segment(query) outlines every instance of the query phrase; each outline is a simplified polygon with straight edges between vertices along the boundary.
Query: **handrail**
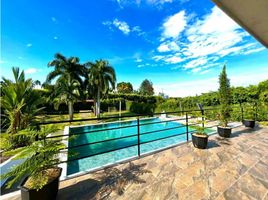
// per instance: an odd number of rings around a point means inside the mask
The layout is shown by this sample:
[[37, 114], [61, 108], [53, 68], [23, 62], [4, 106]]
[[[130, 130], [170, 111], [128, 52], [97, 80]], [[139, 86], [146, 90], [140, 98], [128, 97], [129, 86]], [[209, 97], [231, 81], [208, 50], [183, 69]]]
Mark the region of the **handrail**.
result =
[[[186, 141], [189, 142], [189, 135], [195, 132], [197, 130], [189, 130], [189, 127], [199, 124], [189, 120], [198, 118], [198, 116], [188, 116], [193, 112], [200, 112], [200, 110], [186, 110], [180, 111], [158, 113], [142, 115], [141, 114], [135, 115], [116, 116], [97, 118], [93, 118], [73, 120], [67, 120], [52, 122], [41, 122], [35, 125], [56, 124], [70, 122], [75, 122], [88, 121], [99, 120], [120, 119], [130, 117], [136, 117], [136, 123], [129, 125], [125, 125], [117, 127], [105, 128], [100, 127], [100, 129], [96, 130], [90, 130], [79, 132], [70, 133], [66, 135], [60, 135], [50, 136], [45, 139], [70, 137], [78, 135], [95, 133], [112, 130], [123, 129], [128, 128], [137, 127], [136, 133], [128, 133], [128, 135], [107, 139], [91, 142], [82, 143], [66, 147], [60, 150], [68, 149], [75, 152], [77, 148], [110, 142], [111, 141], [116, 141], [125, 139], [130, 138], [135, 138], [130, 140], [128, 144], [121, 146], [113, 148], [112, 146], [107, 149], [109, 150], [101, 151], [97, 150], [97, 152], [89, 152], [89, 155], [78, 156], [73, 158], [68, 157], [67, 161], [62, 161], [56, 164], [67, 162], [71, 162], [73, 161], [91, 157], [102, 154], [113, 152], [127, 148], [133, 147], [137, 147], [137, 157], [140, 158], [141, 154], [141, 145], [147, 144], [147, 143], [159, 141], [173, 137], [185, 135]], [[140, 118], [143, 117], [160, 115], [163, 114], [180, 114], [184, 116], [173, 119], [167, 119], [155, 122], [150, 122], [140, 123]], [[178, 126], [171, 127], [149, 131], [141, 132], [141, 128], [142, 126], [172, 122], [176, 121], [183, 121], [186, 123], [178, 123]], [[141, 136], [177, 129], [185, 127], [186, 131], [175, 134], [167, 135], [161, 134], [160, 137], [143, 141], [141, 140]], [[213, 108], [204, 109], [204, 111], [217, 110]], [[202, 115], [203, 116], [202, 110]]]

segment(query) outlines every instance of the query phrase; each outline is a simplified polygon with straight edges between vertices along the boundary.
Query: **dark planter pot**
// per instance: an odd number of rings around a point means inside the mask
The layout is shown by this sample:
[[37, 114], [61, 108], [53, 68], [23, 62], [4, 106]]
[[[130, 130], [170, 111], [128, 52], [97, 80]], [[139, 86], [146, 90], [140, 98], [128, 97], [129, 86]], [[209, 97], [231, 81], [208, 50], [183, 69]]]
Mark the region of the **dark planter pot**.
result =
[[218, 134], [222, 137], [229, 138], [231, 135], [232, 128], [228, 127], [224, 127], [218, 126], [217, 128]]
[[47, 184], [41, 189], [39, 190], [33, 189], [29, 189], [23, 186], [26, 181], [27, 181], [28, 177], [23, 181], [20, 188], [21, 190], [21, 199], [24, 200], [55, 200], [57, 196], [59, 185], [59, 180], [62, 170], [62, 168], [59, 168], [60, 170], [59, 176]]
[[208, 141], [208, 137], [209, 136], [205, 135], [192, 134], [192, 140], [194, 147], [201, 149], [206, 149], [207, 147]]
[[243, 123], [245, 126], [246, 127], [254, 128], [255, 126], [255, 120], [243, 120]]

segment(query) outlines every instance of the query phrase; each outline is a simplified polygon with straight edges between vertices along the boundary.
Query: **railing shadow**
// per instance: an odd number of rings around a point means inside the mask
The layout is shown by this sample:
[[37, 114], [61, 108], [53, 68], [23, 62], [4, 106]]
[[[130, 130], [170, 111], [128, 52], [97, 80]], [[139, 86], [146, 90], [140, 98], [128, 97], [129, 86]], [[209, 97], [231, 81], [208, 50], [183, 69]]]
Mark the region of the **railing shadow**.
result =
[[140, 176], [147, 173], [151, 173], [151, 171], [145, 169], [146, 163], [136, 165], [129, 161], [129, 166], [120, 170], [121, 169], [115, 168], [108, 168], [96, 174], [96, 180], [92, 179], [88, 179], [62, 189], [59, 192], [58, 199], [92, 199], [101, 200], [109, 198], [110, 194], [114, 192], [119, 195], [123, 195], [125, 191], [126, 186], [131, 183], [137, 184], [141, 184], [147, 182], [140, 177]]
[[141, 184], [147, 182], [141, 178], [139, 177], [142, 175], [146, 173], [150, 173], [152, 172], [143, 168], [146, 166], [146, 163], [136, 165], [131, 162], [130, 162], [128, 167], [124, 168], [125, 169], [120, 170], [116, 168], [109, 168], [99, 175], [99, 179], [101, 180], [101, 186], [96, 196], [97, 199], [104, 199], [108, 198], [111, 193], [115, 192], [119, 195], [125, 194], [124, 193], [125, 189], [128, 184], [132, 183], [137, 184]]

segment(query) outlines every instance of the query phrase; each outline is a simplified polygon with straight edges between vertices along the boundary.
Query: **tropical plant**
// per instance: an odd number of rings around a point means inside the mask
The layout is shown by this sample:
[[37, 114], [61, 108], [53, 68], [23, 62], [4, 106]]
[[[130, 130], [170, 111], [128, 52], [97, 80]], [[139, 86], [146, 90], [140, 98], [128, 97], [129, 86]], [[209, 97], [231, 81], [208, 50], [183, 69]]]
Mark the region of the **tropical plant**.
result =
[[55, 88], [54, 92], [51, 94], [54, 96], [53, 101], [54, 106], [57, 111], [61, 103], [65, 103], [68, 105], [69, 119], [69, 120], [73, 120], [74, 109], [73, 108], [74, 102], [80, 98], [81, 90], [79, 82], [76, 80], [72, 80], [71, 82], [67, 81], [61, 77], [57, 81], [54, 88]]
[[230, 81], [227, 76], [226, 70], [226, 66], [224, 64], [224, 66], [221, 73], [219, 77], [219, 93], [220, 109], [220, 117], [221, 125], [225, 127], [227, 127], [229, 118], [232, 116], [230, 114], [231, 110], [231, 105], [230, 107], [231, 101], [231, 94]]
[[[67, 58], [62, 55], [58, 53], [54, 55], [55, 59], [48, 63], [49, 68], [50, 67], [54, 67], [54, 70], [47, 75], [47, 79], [45, 84], [49, 84], [53, 79], [58, 78], [55, 89], [54, 97], [59, 98], [59, 99], [55, 101], [62, 100], [64, 100], [68, 105], [69, 115], [69, 119], [72, 120], [73, 118], [73, 105], [74, 101], [78, 99], [77, 91], [83, 84], [82, 76], [85, 74], [85, 68], [83, 65], [79, 64], [79, 58], [77, 57], [73, 57]], [[84, 94], [81, 91], [80, 94]]]
[[109, 91], [109, 89], [115, 89], [116, 77], [115, 71], [113, 67], [109, 65], [109, 62], [105, 60], [97, 60], [95, 63], [89, 62], [85, 64], [88, 70], [86, 77], [85, 84], [87, 87], [88, 91], [92, 94], [95, 104], [95, 113], [99, 118], [100, 116], [100, 100], [103, 96], [105, 94]]
[[152, 95], [154, 94], [154, 90], [152, 82], [147, 79], [145, 79], [141, 84], [139, 90], [139, 92], [143, 95]]
[[33, 189], [41, 189], [48, 182], [51, 175], [51, 169], [55, 168], [55, 164], [59, 162], [59, 158], [58, 155], [61, 149], [65, 147], [61, 139], [45, 139], [47, 135], [58, 130], [52, 126], [48, 126], [46, 127], [42, 127], [40, 131], [36, 131], [28, 129], [23, 130], [17, 133], [19, 135], [24, 135], [33, 138], [37, 136], [40, 139], [26, 146], [18, 148], [14, 150], [8, 151], [4, 153], [4, 156], [9, 156], [14, 155], [13, 159], [23, 159], [24, 161], [20, 164], [15, 166], [8, 172], [0, 176], [1, 180], [9, 178], [7, 184], [7, 188], [9, 188], [15, 183], [21, 180], [24, 176], [29, 176], [29, 177], [26, 183], [28, 188]]
[[198, 125], [194, 125], [193, 127], [196, 131], [195, 134], [198, 135], [207, 135], [206, 129], [204, 125], [205, 125], [206, 121], [205, 120], [205, 116], [203, 115], [202, 115], [197, 118], [201, 118], [201, 120], [197, 120], [196, 123]]
[[34, 123], [36, 115], [43, 109], [38, 107], [43, 101], [39, 94], [34, 90], [34, 81], [31, 79], [25, 79], [24, 71], [20, 72], [19, 68], [12, 67], [14, 78], [14, 82], [3, 77], [3, 81], [1, 85], [2, 89], [1, 105], [4, 112], [3, 116], [6, 118], [8, 126], [7, 131], [10, 136], [10, 140], [14, 140], [13, 143], [14, 147], [18, 146], [25, 144], [18, 144], [24, 142], [20, 141], [16, 141], [14, 134], [21, 130], [26, 128], [30, 123]]

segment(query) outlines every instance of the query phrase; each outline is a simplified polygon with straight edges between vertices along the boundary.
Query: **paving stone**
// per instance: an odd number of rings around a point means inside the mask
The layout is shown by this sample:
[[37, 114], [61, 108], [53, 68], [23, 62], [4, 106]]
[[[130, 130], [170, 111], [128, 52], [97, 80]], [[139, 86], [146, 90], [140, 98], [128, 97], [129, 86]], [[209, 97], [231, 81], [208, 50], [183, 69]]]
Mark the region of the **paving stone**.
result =
[[263, 199], [266, 194], [268, 190], [268, 183], [266, 183], [257, 178], [252, 176], [248, 174], [247, 174], [243, 176], [236, 182], [237, 186], [240, 190], [248, 195], [249, 195], [257, 199]]

